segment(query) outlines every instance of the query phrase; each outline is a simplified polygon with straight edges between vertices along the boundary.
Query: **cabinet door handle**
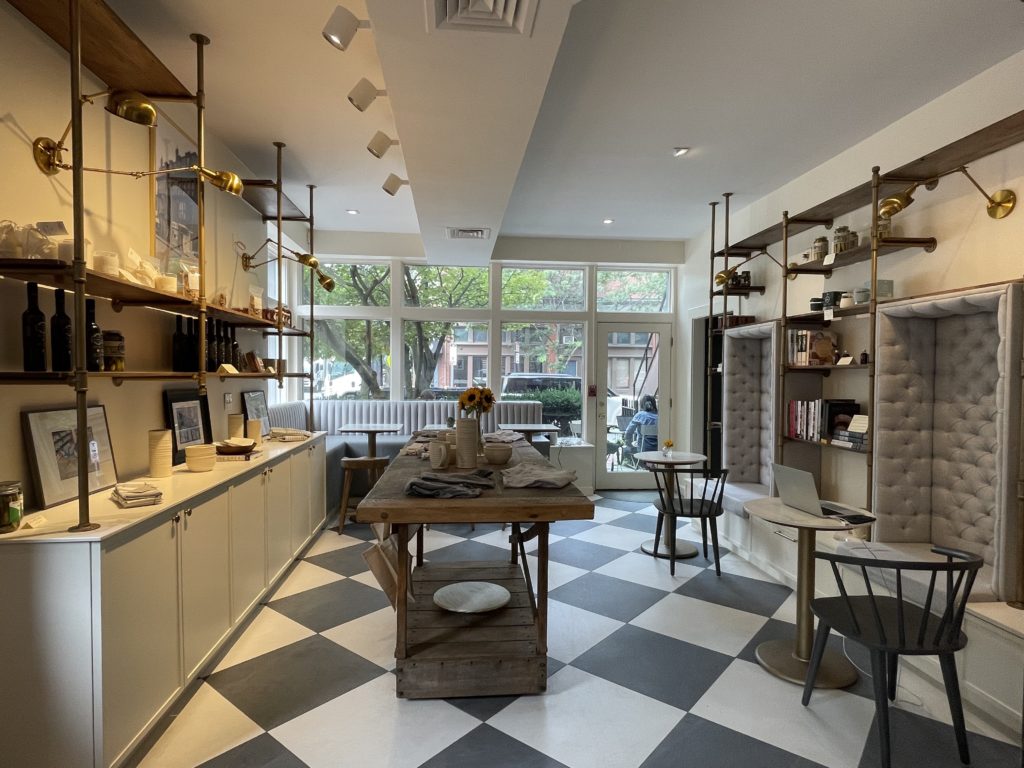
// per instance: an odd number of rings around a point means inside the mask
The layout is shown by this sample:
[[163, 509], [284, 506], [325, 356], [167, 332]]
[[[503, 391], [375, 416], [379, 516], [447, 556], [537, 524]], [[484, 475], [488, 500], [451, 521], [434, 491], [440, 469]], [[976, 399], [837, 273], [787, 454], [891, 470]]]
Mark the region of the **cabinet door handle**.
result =
[[797, 539], [791, 537], [787, 535], [778, 529], [774, 529], [773, 532], [774, 534], [783, 538], [788, 541], [796, 543]]
[[179, 523], [181, 519], [181, 517], [180, 513], [176, 513], [172, 519], [174, 523]]
[[193, 512], [194, 511], [190, 508], [185, 510], [185, 513], [187, 517], [191, 517]]

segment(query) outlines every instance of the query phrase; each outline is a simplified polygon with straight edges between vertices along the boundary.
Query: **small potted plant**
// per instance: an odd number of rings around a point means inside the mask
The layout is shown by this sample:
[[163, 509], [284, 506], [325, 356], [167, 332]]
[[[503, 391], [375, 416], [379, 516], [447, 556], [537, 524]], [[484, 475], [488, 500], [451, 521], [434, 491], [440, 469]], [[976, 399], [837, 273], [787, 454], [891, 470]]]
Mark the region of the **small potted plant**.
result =
[[667, 457], [671, 454], [674, 445], [673, 440], [669, 439], [665, 440], [662, 446], [662, 454]]

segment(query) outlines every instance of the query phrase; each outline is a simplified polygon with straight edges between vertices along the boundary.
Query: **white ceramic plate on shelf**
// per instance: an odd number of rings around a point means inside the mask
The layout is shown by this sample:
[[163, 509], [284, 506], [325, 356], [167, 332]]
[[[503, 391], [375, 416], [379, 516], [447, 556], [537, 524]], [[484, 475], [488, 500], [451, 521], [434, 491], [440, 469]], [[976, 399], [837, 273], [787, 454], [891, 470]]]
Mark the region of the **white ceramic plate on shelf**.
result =
[[439, 589], [434, 593], [433, 598], [435, 604], [442, 609], [459, 613], [483, 613], [501, 608], [508, 604], [511, 597], [510, 592], [502, 586], [487, 582], [470, 582], [453, 583]]

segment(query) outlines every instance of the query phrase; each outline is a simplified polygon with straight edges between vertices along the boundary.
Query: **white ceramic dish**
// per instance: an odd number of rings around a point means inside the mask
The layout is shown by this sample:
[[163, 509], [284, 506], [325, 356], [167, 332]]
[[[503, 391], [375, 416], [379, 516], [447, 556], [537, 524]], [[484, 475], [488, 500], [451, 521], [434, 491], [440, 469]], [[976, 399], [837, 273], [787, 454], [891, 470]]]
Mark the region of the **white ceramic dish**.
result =
[[503, 607], [508, 604], [511, 598], [510, 592], [502, 586], [487, 582], [470, 582], [453, 583], [439, 589], [434, 593], [433, 598], [434, 604], [445, 610], [460, 613], [480, 613], [492, 611]]

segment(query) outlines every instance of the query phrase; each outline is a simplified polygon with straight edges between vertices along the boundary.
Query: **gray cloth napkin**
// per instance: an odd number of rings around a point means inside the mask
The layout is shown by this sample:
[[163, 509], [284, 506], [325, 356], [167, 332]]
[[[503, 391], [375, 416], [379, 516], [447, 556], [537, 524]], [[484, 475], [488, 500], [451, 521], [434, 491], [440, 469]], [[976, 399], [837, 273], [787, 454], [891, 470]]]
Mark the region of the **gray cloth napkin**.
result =
[[482, 439], [486, 442], [507, 443], [514, 443], [525, 439], [523, 434], [515, 431], [507, 430], [501, 430], [484, 434]]
[[439, 473], [427, 472], [422, 475], [422, 479], [431, 482], [481, 488], [495, 488], [494, 470], [484, 469], [478, 469], [471, 472], [461, 473]]
[[576, 480], [576, 472], [572, 470], [559, 470], [541, 463], [524, 462], [507, 469], [502, 470], [503, 485], [508, 488], [561, 488]]
[[423, 477], [418, 477], [410, 480], [404, 489], [406, 495], [441, 498], [474, 498], [480, 496], [482, 492], [480, 488], [428, 480]]

